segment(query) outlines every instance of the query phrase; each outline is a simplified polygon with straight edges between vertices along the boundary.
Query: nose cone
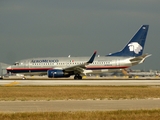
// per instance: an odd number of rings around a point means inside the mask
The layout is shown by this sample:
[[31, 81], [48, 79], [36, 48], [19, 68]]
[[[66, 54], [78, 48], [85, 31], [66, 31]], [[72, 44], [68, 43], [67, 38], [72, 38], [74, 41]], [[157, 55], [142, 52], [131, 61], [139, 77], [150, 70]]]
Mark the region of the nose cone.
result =
[[5, 69], [9, 70], [11, 69], [11, 66], [10, 66]]

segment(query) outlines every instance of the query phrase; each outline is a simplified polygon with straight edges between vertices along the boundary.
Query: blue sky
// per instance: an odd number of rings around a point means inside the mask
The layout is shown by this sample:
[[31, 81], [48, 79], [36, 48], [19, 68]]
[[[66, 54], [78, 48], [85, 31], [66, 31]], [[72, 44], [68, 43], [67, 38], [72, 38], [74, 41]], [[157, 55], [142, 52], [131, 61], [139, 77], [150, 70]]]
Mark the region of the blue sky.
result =
[[0, 3], [0, 45], [0, 62], [8, 63], [11, 64], [18, 60], [27, 58], [40, 57], [52, 57], [69, 56], [67, 55], [76, 56], [90, 56], [96, 49], [99, 55], [105, 55], [112, 52], [118, 51], [123, 48], [126, 44], [139, 28], [143, 24], [149, 24], [150, 26], [144, 51], [144, 53], [149, 53], [153, 55], [146, 59], [144, 63], [135, 67], [139, 69], [160, 69], [159, 64], [159, 60], [160, 56], [159, 52], [160, 48], [160, 29], [159, 31], [160, 25], [160, 0], [133, 0], [135, 1], [127, 0], [83, 0], [79, 1], [71, 0], [24, 0], [1, 0]]

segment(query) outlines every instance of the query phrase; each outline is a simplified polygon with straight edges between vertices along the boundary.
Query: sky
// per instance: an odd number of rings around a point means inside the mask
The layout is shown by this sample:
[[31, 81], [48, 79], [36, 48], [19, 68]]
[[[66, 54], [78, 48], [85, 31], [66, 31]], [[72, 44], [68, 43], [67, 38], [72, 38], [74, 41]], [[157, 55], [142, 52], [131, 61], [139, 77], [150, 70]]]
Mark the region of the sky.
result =
[[19, 60], [28, 58], [43, 57], [58, 57], [71, 55], [72, 56], [91, 56], [96, 49], [98, 55], [104, 56], [104, 55], [121, 50], [132, 37], [142, 24], [149, 24], [149, 29], [147, 39], [145, 46], [144, 53], [152, 54], [152, 56], [146, 59], [144, 63], [143, 63], [132, 68], [134, 69], [155, 70], [160, 70], [159, 57], [160, 59], [160, 29], [159, 31], [160, 25], [160, 0], [78, 0], [80, 1], [72, 0], [5, 0], [1, 0], [0, 3], [0, 62], [11, 64]]

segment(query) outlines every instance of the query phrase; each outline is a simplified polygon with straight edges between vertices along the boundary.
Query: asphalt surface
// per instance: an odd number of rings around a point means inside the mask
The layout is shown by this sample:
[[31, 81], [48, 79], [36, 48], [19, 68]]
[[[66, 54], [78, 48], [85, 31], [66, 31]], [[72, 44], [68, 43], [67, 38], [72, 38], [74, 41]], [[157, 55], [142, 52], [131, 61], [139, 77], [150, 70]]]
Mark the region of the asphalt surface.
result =
[[17, 85], [21, 86], [32, 85], [42, 85], [40, 86], [47, 85], [51, 86], [66, 85], [110, 85], [114, 86], [113, 85], [117, 86], [124, 85], [160, 85], [160, 80], [105, 80], [98, 79], [94, 80], [0, 80], [0, 86], [13, 86]]
[[43, 112], [60, 111], [105, 111], [124, 110], [129, 110], [148, 109], [159, 109], [160, 107], [160, 99], [145, 99], [143, 100], [64, 100], [46, 101], [0, 101], [0, 112], [39, 112]]

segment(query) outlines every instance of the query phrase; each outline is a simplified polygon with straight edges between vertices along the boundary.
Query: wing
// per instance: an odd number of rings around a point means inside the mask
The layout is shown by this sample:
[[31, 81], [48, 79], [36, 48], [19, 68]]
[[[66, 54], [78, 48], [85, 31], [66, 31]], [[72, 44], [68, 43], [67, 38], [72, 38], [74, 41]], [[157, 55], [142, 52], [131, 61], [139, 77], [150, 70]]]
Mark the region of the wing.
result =
[[86, 65], [88, 65], [92, 63], [93, 62], [96, 55], [96, 51], [95, 51], [88, 61], [82, 64], [72, 66], [64, 68], [63, 70], [66, 72], [70, 72], [74, 71], [75, 75], [76, 74], [86, 75], [84, 73], [85, 68], [86, 70]]

